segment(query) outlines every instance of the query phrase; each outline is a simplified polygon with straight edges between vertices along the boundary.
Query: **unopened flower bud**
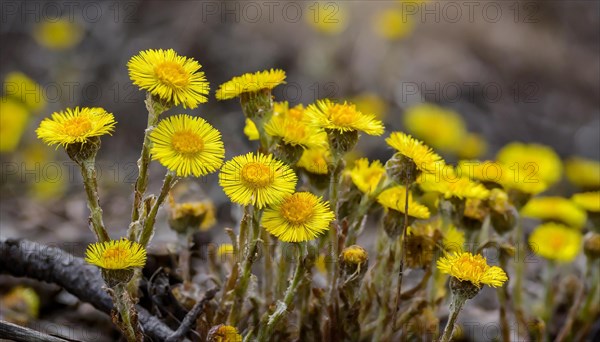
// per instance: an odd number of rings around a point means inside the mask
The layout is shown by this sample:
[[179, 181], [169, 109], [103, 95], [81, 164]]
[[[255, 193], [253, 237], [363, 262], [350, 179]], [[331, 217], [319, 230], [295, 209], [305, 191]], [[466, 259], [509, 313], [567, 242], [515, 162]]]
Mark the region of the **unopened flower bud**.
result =
[[414, 183], [421, 172], [417, 167], [413, 160], [407, 157], [400, 153], [396, 153], [386, 162], [385, 166], [387, 175], [393, 180], [402, 185], [406, 184], [410, 184]]
[[600, 234], [595, 232], [589, 232], [585, 235], [584, 242], [584, 252], [589, 259], [594, 260], [600, 258]]

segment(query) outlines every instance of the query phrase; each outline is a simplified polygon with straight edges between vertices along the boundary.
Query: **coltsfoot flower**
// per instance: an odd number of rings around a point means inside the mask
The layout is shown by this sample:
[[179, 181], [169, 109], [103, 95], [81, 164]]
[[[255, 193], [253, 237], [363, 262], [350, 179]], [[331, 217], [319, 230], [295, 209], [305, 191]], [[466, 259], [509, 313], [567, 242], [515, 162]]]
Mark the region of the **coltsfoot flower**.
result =
[[579, 157], [570, 157], [565, 163], [565, 172], [567, 177], [571, 183], [585, 189], [596, 190], [600, 188], [600, 162], [596, 160], [587, 159]]
[[215, 224], [216, 220], [215, 208], [213, 203], [209, 200], [203, 201], [176, 203], [172, 196], [169, 196], [169, 203], [170, 207], [168, 221], [171, 228], [178, 232], [182, 233], [189, 229], [198, 229], [205, 231], [211, 228]]
[[409, 107], [406, 111], [404, 117], [404, 124], [407, 130], [412, 133], [415, 137], [422, 140], [435, 149], [454, 152], [458, 150], [463, 145], [466, 132], [466, 127], [462, 116], [455, 111], [432, 104], [425, 103]]
[[481, 254], [474, 255], [468, 252], [452, 252], [438, 259], [437, 264], [438, 269], [443, 273], [447, 274], [461, 281], [467, 281], [479, 288], [483, 285], [487, 285], [493, 287], [500, 287], [508, 278], [505, 272], [500, 267], [488, 265], [486, 260]]
[[[497, 153], [496, 160], [510, 168], [519, 174], [523, 174], [523, 180], [530, 183], [537, 182], [541, 182], [552, 185], [561, 179], [563, 164], [556, 152], [549, 147], [538, 144], [526, 144], [515, 142], [505, 146]], [[521, 176], [518, 175], [516, 179], [519, 180]]]
[[535, 218], [547, 221], [554, 221], [561, 222], [569, 226], [576, 228], [582, 228], [588, 218], [586, 212], [571, 201], [565, 198], [554, 196], [550, 196], [548, 197], [537, 197], [532, 199], [522, 208], [521, 213], [523, 216], [528, 217]]
[[212, 327], [208, 333], [208, 337], [207, 338], [209, 342], [242, 342], [242, 336], [240, 335], [235, 327], [221, 324], [216, 326]]
[[251, 119], [247, 118], [246, 117], [245, 123], [244, 130], [243, 128], [244, 133], [250, 141], [254, 141], [259, 140], [259, 132], [255, 124]]
[[462, 252], [464, 248], [465, 244], [465, 232], [459, 230], [452, 224], [444, 234], [442, 242], [445, 250], [449, 252]]
[[36, 131], [38, 138], [42, 140], [50, 146], [54, 145], [66, 147], [71, 144], [79, 143], [84, 144], [91, 138], [98, 137], [107, 134], [111, 135], [115, 125], [114, 116], [103, 109], [98, 107], [91, 108], [85, 107], [77, 107], [75, 108], [53, 113], [51, 117], [43, 120]]
[[265, 89], [270, 90], [281, 84], [285, 83], [286, 74], [283, 70], [277, 69], [272, 69], [253, 73], [247, 73], [240, 76], [233, 77], [231, 80], [221, 84], [216, 93], [216, 98], [219, 100], [226, 100], [234, 98], [246, 93], [256, 93]]
[[262, 219], [262, 224], [267, 231], [275, 236], [280, 240], [286, 242], [300, 242], [312, 240], [316, 238], [329, 229], [330, 222], [334, 220], [335, 216], [329, 207], [329, 203], [324, 201], [320, 198], [308, 192], [299, 192], [286, 196], [283, 201], [265, 210]]
[[268, 205], [274, 205], [279, 203], [283, 200], [285, 196], [294, 192], [296, 187], [297, 177], [294, 172], [290, 167], [278, 160], [274, 159], [272, 155], [248, 153], [248, 154], [235, 157], [231, 160], [225, 163], [219, 174], [219, 183], [232, 202], [244, 205], [254, 205], [260, 209]]
[[572, 201], [581, 208], [589, 212], [600, 213], [600, 191], [593, 192], [589, 192], [581, 193], [574, 194], [571, 198]]
[[20, 72], [11, 72], [6, 75], [4, 82], [5, 90], [5, 96], [12, 98], [23, 104], [34, 113], [37, 113], [44, 109], [46, 105], [46, 100], [41, 85], [26, 75]]
[[[394, 132], [386, 139], [386, 143], [397, 151], [398, 153], [412, 162], [416, 172], [434, 173], [444, 166], [445, 164], [441, 157], [432, 150], [432, 149], [421, 142], [402, 132]], [[415, 178], [419, 174], [415, 174], [410, 176]], [[385, 165], [389, 168], [395, 165]]]
[[130, 78], [139, 88], [146, 91], [163, 102], [169, 105], [181, 105], [185, 108], [195, 109], [200, 103], [207, 103], [207, 96], [209, 92], [209, 84], [205, 77], [204, 72], [200, 72], [201, 65], [193, 59], [178, 55], [173, 49], [164, 50], [160, 49], [156, 50], [150, 49], [141, 52], [137, 55], [132, 57], [127, 64]]
[[146, 260], [146, 251], [139, 243], [123, 238], [119, 240], [113, 240], [105, 242], [101, 242], [90, 244], [87, 248], [85, 256], [85, 261], [104, 269], [113, 270], [121, 270], [145, 266]]
[[582, 234], [578, 231], [558, 223], [546, 223], [537, 227], [529, 237], [529, 244], [532, 250], [537, 254], [547, 259], [563, 262], [570, 262], [574, 260], [581, 250], [582, 240]]
[[329, 166], [332, 162], [331, 154], [328, 148], [322, 147], [318, 147], [305, 150], [297, 163], [297, 166], [304, 169], [309, 172], [315, 174], [324, 175], [328, 174], [329, 170]]
[[423, 191], [430, 192], [437, 192], [443, 195], [447, 200], [453, 197], [461, 199], [478, 199], [480, 200], [488, 198], [490, 193], [482, 184], [472, 181], [468, 178], [458, 177], [451, 167], [446, 166], [441, 176], [424, 174], [418, 179], [419, 185]]
[[357, 110], [355, 105], [345, 102], [342, 104], [334, 102], [328, 99], [319, 100], [315, 103], [308, 106], [306, 112], [316, 126], [320, 127], [326, 130], [334, 130], [343, 133], [353, 131], [360, 131], [370, 135], [380, 136], [384, 131], [384, 127], [382, 122], [376, 119], [374, 115], [370, 114], [364, 114]]
[[12, 152], [17, 148], [29, 121], [29, 112], [25, 106], [19, 102], [9, 98], [2, 97], [0, 100], [0, 152]]
[[181, 177], [192, 175], [198, 177], [217, 171], [222, 164], [225, 152], [220, 132], [210, 125], [204, 119], [181, 114], [161, 120], [157, 126], [150, 134], [152, 159], [158, 160], [161, 164]]
[[274, 115], [271, 119], [265, 126], [265, 130], [268, 135], [279, 138], [286, 144], [294, 146], [300, 146], [304, 148], [309, 148], [321, 146], [326, 146], [327, 140], [326, 133], [311, 125], [303, 113], [304, 109], [300, 105], [288, 110], [284, 114]]
[[361, 158], [355, 162], [354, 167], [349, 172], [351, 178], [354, 184], [361, 192], [369, 194], [373, 192], [384, 178], [385, 180], [386, 170], [379, 160], [375, 160], [370, 163], [367, 158]]
[[352, 245], [343, 249], [341, 253], [341, 259], [345, 262], [351, 264], [360, 265], [368, 260], [368, 254], [366, 250], [360, 246], [356, 245]]
[[[401, 213], [405, 213], [406, 195], [406, 188], [403, 186], [395, 186], [385, 190], [378, 196], [377, 201], [385, 208], [394, 210]], [[420, 219], [428, 219], [430, 215], [429, 209], [425, 206], [413, 200], [412, 193], [409, 193], [408, 202], [408, 216]]]

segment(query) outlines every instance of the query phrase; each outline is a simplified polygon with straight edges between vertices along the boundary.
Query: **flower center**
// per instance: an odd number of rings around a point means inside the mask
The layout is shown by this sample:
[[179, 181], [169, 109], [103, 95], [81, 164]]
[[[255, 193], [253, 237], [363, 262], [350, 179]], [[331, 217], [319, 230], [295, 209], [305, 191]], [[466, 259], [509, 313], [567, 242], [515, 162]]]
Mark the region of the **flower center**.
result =
[[190, 81], [189, 75], [180, 64], [174, 62], [166, 61], [158, 65], [154, 68], [154, 72], [159, 81], [165, 84], [175, 87], [183, 87], [188, 85]]
[[306, 222], [311, 218], [314, 213], [315, 201], [310, 197], [305, 197], [298, 194], [294, 194], [283, 202], [280, 208], [281, 213], [284, 218], [288, 221], [294, 224], [302, 224]]
[[124, 248], [117, 246], [117, 247], [106, 249], [103, 254], [103, 258], [106, 265], [110, 267], [114, 267], [124, 261], [128, 256], [128, 250]]
[[244, 183], [248, 186], [255, 188], [263, 188], [267, 186], [272, 184], [274, 180], [273, 177], [272, 170], [267, 166], [261, 163], [255, 162], [250, 162], [243, 166], [241, 173], [241, 177]]
[[336, 104], [330, 109], [330, 118], [333, 122], [335, 124], [339, 126], [349, 126], [354, 120], [356, 116], [356, 112], [353, 106]]
[[457, 264], [457, 268], [459, 268], [463, 274], [467, 274], [471, 276], [476, 277], [483, 275], [486, 272], [487, 264], [484, 259], [478, 256], [472, 257], [467, 256], [469, 255], [464, 255], [458, 260]]
[[63, 127], [64, 133], [72, 137], [79, 137], [90, 131], [92, 127], [91, 121], [86, 117], [75, 117], [65, 123]]
[[296, 122], [292, 123], [288, 123], [285, 127], [285, 131], [289, 139], [293, 141], [302, 141], [306, 136], [306, 127], [300, 123]]
[[551, 237], [549, 243], [553, 250], [559, 251], [563, 248], [564, 244], [564, 236], [560, 235], [554, 235], [552, 236]]
[[192, 155], [196, 154], [200, 152], [204, 149], [204, 142], [202, 138], [197, 134], [193, 133], [189, 131], [181, 131], [175, 133], [172, 138], [172, 145], [173, 149], [179, 153], [186, 155]]

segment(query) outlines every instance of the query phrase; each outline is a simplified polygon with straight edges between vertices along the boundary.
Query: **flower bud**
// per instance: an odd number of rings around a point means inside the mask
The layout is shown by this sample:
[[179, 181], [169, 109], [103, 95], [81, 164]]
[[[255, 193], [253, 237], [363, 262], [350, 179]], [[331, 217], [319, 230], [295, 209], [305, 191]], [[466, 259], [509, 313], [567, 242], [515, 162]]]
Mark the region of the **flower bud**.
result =
[[413, 160], [407, 157], [400, 153], [396, 153], [386, 162], [385, 166], [387, 174], [391, 179], [402, 185], [414, 183], [421, 172], [417, 167]]
[[589, 259], [594, 260], [600, 258], [600, 234], [595, 232], [588, 232], [584, 238], [584, 252]]

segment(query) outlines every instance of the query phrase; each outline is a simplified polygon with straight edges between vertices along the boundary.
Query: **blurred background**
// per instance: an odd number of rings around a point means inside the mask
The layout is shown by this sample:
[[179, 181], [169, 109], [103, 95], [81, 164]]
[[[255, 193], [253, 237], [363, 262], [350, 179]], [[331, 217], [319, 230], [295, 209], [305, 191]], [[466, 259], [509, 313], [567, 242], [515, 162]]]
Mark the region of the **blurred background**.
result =
[[[114, 114], [118, 123], [114, 136], [104, 138], [98, 160], [100, 195], [109, 232], [114, 238], [124, 234], [129, 223], [132, 190], [147, 114], [143, 103], [144, 93], [130, 83], [125, 63], [142, 49], [172, 48], [182, 55], [198, 59], [211, 85], [211, 100], [193, 111], [173, 107], [167, 114], [187, 113], [204, 117], [223, 133], [228, 158], [255, 148], [243, 133], [244, 119], [237, 101], [217, 102], [213, 91], [235, 75], [277, 67], [287, 71], [287, 84], [274, 89], [275, 100], [306, 105], [324, 97], [355, 102], [363, 112], [374, 113], [385, 122], [387, 132], [406, 129], [436, 147], [435, 138], [455, 134], [454, 145], [445, 144], [440, 151], [451, 162], [460, 158], [493, 159], [499, 148], [512, 141], [535, 142], [550, 146], [565, 160], [577, 156], [596, 161], [600, 160], [600, 1], [241, 1], [1, 1], [0, 78], [3, 82], [0, 123], [0, 158], [2, 165], [0, 238], [19, 237], [62, 246], [79, 256], [93, 237], [87, 226], [87, 212], [78, 170], [62, 151], [42, 145], [33, 132], [41, 119], [67, 107], [99, 106]], [[205, 178], [184, 180], [194, 199], [212, 198], [219, 213], [214, 235], [235, 223], [230, 205], [216, 182], [216, 174]], [[392, 154], [380, 138], [363, 137], [357, 154], [384, 161]], [[175, 234], [167, 230], [163, 213], [153, 244], [156, 249], [175, 240]], [[434, 119], [418, 123], [406, 119], [411, 110], [435, 112]], [[157, 190], [165, 170], [154, 162], [151, 169], [151, 190]], [[429, 134], [418, 134], [424, 124]]]

